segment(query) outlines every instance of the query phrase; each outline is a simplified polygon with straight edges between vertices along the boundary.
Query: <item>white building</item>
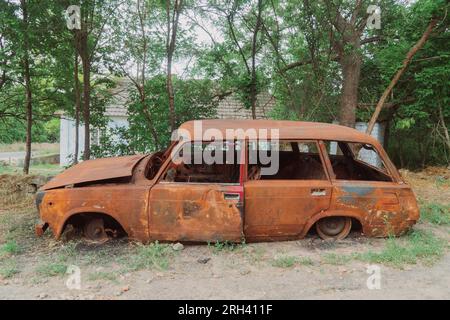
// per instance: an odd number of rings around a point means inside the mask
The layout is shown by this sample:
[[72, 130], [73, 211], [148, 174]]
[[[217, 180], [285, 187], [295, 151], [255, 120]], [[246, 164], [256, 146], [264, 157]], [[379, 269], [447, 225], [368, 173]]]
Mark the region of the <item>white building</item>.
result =
[[[129, 81], [125, 80], [121, 80], [115, 88], [111, 90], [112, 96], [110, 103], [106, 106], [104, 115], [110, 118], [107, 127], [113, 129], [120, 127], [127, 127], [129, 126], [126, 106], [128, 102], [128, 91], [131, 85]], [[60, 128], [60, 166], [66, 166], [71, 164], [72, 162], [75, 149], [75, 135], [76, 131], [75, 126], [75, 120], [64, 115], [61, 115]], [[79, 130], [79, 150], [78, 157], [80, 161], [82, 158], [82, 153], [84, 149], [84, 125], [80, 123]], [[91, 130], [91, 144], [95, 145], [99, 143], [99, 132], [95, 130]], [[118, 137], [111, 136], [111, 139], [120, 139]]]

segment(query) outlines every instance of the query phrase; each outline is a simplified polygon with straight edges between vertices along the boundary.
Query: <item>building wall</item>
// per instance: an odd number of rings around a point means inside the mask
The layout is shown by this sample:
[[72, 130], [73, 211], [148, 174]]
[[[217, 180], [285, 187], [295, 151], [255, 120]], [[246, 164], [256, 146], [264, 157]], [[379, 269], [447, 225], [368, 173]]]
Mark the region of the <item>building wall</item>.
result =
[[[61, 118], [60, 125], [60, 166], [67, 166], [71, 164], [73, 160], [73, 156], [75, 149], [75, 122], [73, 119], [65, 118]], [[121, 116], [111, 116], [107, 128], [114, 129], [120, 127], [128, 127], [129, 125], [127, 117]], [[78, 159], [81, 160], [84, 147], [84, 125], [81, 124], [79, 127], [79, 152]], [[91, 132], [91, 143], [95, 143], [98, 138], [95, 132]], [[119, 137], [113, 135], [111, 138], [116, 141], [119, 141]]]

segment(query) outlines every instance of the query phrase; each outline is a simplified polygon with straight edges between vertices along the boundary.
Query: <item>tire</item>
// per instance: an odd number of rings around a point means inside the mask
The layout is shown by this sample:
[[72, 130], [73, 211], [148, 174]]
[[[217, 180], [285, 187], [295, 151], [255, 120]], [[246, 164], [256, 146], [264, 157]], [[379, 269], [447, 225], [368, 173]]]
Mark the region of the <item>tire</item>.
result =
[[325, 240], [341, 240], [347, 237], [350, 232], [352, 225], [352, 221], [350, 217], [334, 216], [330, 216], [332, 217], [327, 217], [323, 218], [316, 222], [316, 230], [320, 237]]

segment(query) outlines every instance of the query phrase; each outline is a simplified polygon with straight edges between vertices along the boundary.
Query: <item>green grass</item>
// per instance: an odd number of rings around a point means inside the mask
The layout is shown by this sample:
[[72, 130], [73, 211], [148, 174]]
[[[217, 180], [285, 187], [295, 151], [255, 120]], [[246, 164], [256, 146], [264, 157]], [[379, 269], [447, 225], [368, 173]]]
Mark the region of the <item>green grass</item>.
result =
[[76, 248], [77, 242], [72, 241], [67, 243], [66, 243], [59, 247], [56, 252], [49, 256], [44, 256], [45, 261], [37, 266], [35, 270], [38, 275], [42, 277], [49, 277], [60, 276], [66, 273], [68, 265], [76, 263], [77, 255]]
[[430, 265], [437, 261], [443, 254], [446, 246], [445, 241], [434, 236], [432, 232], [415, 230], [409, 233], [404, 240], [393, 238], [389, 238], [384, 249], [379, 252], [374, 252], [370, 251], [365, 253], [355, 255], [355, 258], [359, 260], [371, 263], [378, 263], [390, 265], [397, 267], [401, 267], [406, 264], [414, 264], [421, 262]]
[[387, 239], [385, 247], [380, 251], [369, 251], [362, 253], [356, 253], [348, 255], [339, 255], [335, 253], [330, 253], [323, 256], [322, 261], [326, 264], [339, 265], [343, 265], [352, 260], [359, 260], [365, 262], [376, 264], [382, 264], [389, 265], [394, 267], [401, 268], [405, 265], [410, 264], [414, 264], [421, 262], [427, 265], [431, 265], [441, 258], [446, 248], [446, 242], [443, 240], [434, 236], [432, 232], [426, 231], [415, 230], [400, 238], [396, 238], [392, 237]]
[[285, 256], [280, 256], [273, 259], [272, 262], [272, 266], [280, 268], [290, 268], [296, 265], [312, 266], [314, 264], [313, 260], [307, 257], [303, 257], [291, 256], [283, 255]]
[[91, 281], [106, 280], [114, 282], [117, 282], [117, 274], [113, 272], [97, 271], [96, 272], [90, 273], [88, 276], [88, 280]]
[[37, 274], [44, 277], [49, 277], [60, 276], [66, 273], [67, 268], [67, 264], [59, 262], [47, 262], [38, 266], [36, 269]]
[[229, 252], [245, 248], [246, 246], [245, 240], [241, 243], [234, 243], [227, 241], [219, 242], [221, 241], [217, 241], [213, 244], [210, 242], [208, 242], [208, 247], [212, 249], [214, 253], [217, 253], [227, 251]]
[[[62, 172], [63, 168], [60, 167], [59, 164], [37, 164], [35, 165], [31, 165], [30, 168], [30, 174], [41, 175], [55, 175], [61, 172]], [[23, 173], [23, 168], [21, 167], [6, 165], [0, 165], [0, 174], [18, 174], [18, 175]]]
[[421, 205], [421, 220], [429, 222], [433, 224], [440, 225], [450, 225], [450, 205], [445, 205], [437, 203], [425, 203]]
[[328, 253], [324, 255], [323, 255], [322, 259], [325, 264], [338, 265], [343, 265], [349, 262], [352, 258], [351, 256], [333, 253]]
[[0, 247], [0, 256], [7, 254], [11, 255], [18, 254], [21, 252], [21, 248], [20, 247], [15, 240], [11, 240], [7, 242]]
[[[59, 143], [33, 143], [32, 146], [32, 152], [35, 152], [39, 154], [45, 154], [58, 153], [59, 151]], [[16, 152], [25, 151], [25, 143], [21, 142], [18, 142], [9, 144], [0, 143], [0, 152]]]
[[0, 276], [3, 278], [10, 278], [16, 274], [20, 272], [18, 268], [17, 263], [14, 259], [7, 259], [0, 262]]
[[135, 271], [143, 269], [157, 269], [164, 270], [168, 269], [170, 262], [170, 258], [174, 255], [174, 251], [169, 245], [165, 244], [161, 244], [156, 241], [156, 242], [146, 245], [138, 245], [135, 253], [129, 256], [123, 257], [125, 266], [127, 270], [131, 271]]

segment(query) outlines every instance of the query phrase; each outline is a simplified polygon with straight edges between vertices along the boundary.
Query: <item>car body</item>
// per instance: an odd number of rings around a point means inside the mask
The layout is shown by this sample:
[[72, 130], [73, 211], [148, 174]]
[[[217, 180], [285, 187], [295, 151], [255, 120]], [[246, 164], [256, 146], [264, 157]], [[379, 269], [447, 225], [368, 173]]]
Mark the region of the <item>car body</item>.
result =
[[[85, 161], [68, 169], [54, 178], [39, 190], [36, 199], [41, 221], [36, 227], [37, 234], [42, 234], [48, 225], [57, 239], [69, 224], [82, 229], [90, 239], [104, 238], [115, 234], [119, 228], [131, 238], [144, 242], [157, 240], [162, 241], [206, 242], [213, 241], [271, 241], [303, 238], [314, 225], [321, 238], [344, 239], [352, 226], [359, 225], [364, 235], [378, 237], [404, 234], [419, 218], [419, 212], [414, 194], [410, 187], [402, 178], [377, 140], [368, 135], [347, 127], [331, 124], [309, 122], [258, 120], [202, 120], [202, 130], [213, 129], [220, 133], [231, 133], [221, 140], [195, 136], [196, 121], [190, 121], [181, 125], [179, 130], [189, 134], [191, 138], [176, 138], [165, 151], [148, 154]], [[188, 164], [187, 157], [194, 157], [197, 152], [225, 156], [226, 151], [233, 155], [221, 164]], [[272, 155], [278, 154], [278, 168], [276, 174], [262, 175], [261, 171], [269, 168], [260, 155], [263, 149]], [[258, 132], [253, 139], [232, 132]], [[364, 153], [375, 156], [369, 163], [360, 159]], [[270, 132], [265, 138], [258, 134], [265, 130]], [[192, 150], [192, 154], [180, 152], [181, 148]], [[251, 163], [252, 152], [258, 154]], [[181, 160], [172, 155], [181, 153]]]

